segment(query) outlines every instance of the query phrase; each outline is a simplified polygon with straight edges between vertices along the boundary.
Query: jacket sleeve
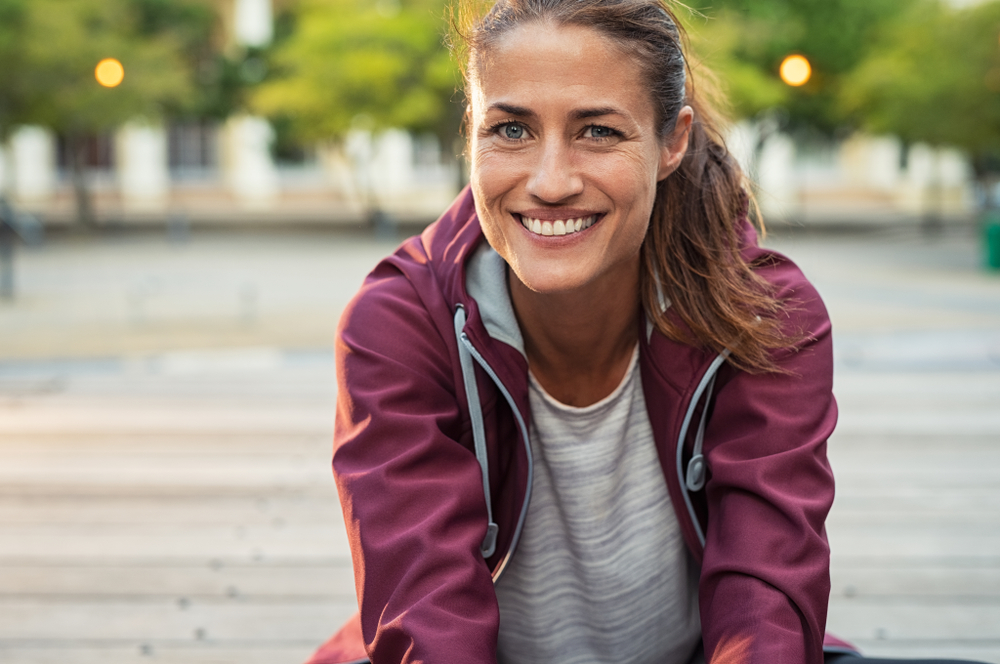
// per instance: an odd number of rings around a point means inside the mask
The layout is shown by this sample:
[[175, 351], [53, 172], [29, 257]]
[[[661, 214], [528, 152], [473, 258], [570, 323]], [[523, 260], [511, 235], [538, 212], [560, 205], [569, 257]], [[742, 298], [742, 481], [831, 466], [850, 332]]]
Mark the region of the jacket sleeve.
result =
[[487, 523], [480, 470], [473, 452], [465, 444], [452, 367], [457, 366], [457, 348], [433, 322], [447, 311], [431, 312], [409, 279], [385, 262], [370, 277], [342, 317], [335, 348], [338, 385], [333, 465], [349, 538], [360, 607], [361, 629], [370, 659], [377, 664], [432, 662], [494, 663], [499, 615], [490, 573], [479, 551]]
[[833, 362], [830, 320], [817, 293], [789, 262], [778, 260], [765, 270], [769, 279], [793, 284], [778, 294], [789, 303], [789, 330], [803, 332], [806, 338], [794, 348], [775, 357], [783, 373], [753, 375], [727, 368], [727, 380], [718, 390], [705, 439], [705, 452], [709, 473], [706, 489], [708, 521], [700, 587], [700, 608], [708, 663], [771, 664], [820, 664], [830, 587], [829, 551], [824, 524], [834, 496], [833, 476], [826, 456], [827, 440], [835, 426], [837, 413], [832, 391]]

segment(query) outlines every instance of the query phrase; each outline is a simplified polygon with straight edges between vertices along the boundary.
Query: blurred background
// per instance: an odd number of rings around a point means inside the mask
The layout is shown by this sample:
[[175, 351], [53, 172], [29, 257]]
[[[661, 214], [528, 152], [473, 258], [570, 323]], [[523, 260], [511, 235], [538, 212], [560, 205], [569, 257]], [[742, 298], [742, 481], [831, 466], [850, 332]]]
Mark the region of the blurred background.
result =
[[[465, 183], [458, 69], [445, 49], [446, 0], [0, 0], [0, 662], [298, 662], [330, 635], [356, 608], [349, 552], [329, 468], [335, 390], [331, 344], [339, 314], [377, 260], [438, 216]], [[790, 254], [820, 288], [834, 321], [840, 426], [829, 446], [839, 491], [828, 525], [833, 557], [829, 629], [874, 655], [973, 658], [1000, 664], [1000, 51], [1000, 0], [691, 0], [676, 9], [689, 30], [692, 70], [704, 85], [710, 68], [728, 99], [727, 144], [751, 176], [769, 233], [764, 242]]]

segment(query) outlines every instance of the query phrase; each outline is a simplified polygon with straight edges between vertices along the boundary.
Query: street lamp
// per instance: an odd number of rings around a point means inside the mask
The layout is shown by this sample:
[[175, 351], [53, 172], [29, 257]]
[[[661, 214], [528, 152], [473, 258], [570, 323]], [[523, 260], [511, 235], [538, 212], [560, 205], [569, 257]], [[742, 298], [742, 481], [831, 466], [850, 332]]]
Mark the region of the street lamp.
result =
[[124, 68], [120, 61], [114, 58], [105, 58], [99, 62], [95, 69], [95, 77], [98, 83], [104, 87], [109, 88], [114, 88], [121, 84], [124, 78]]
[[810, 62], [804, 56], [796, 54], [787, 56], [783, 61], [780, 67], [780, 76], [783, 82], [790, 86], [799, 87], [805, 84], [810, 80], [812, 73], [812, 68]]

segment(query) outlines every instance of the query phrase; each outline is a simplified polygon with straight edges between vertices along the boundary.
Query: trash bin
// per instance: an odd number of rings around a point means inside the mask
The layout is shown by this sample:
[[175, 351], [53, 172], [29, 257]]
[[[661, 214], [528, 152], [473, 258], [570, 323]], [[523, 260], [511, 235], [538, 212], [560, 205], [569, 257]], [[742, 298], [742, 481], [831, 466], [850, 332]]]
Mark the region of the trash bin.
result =
[[988, 269], [1000, 270], [1000, 210], [992, 210], [985, 214], [983, 236], [985, 248], [985, 263]]

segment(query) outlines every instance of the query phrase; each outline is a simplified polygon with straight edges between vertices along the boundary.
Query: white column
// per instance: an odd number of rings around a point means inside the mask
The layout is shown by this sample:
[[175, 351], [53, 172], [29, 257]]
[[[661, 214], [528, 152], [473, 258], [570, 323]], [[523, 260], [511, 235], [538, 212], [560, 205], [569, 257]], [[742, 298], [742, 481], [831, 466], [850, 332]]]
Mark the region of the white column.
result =
[[895, 190], [901, 177], [899, 164], [900, 160], [901, 143], [897, 138], [889, 136], [877, 137], [865, 134], [856, 133], [839, 145], [838, 152], [838, 167], [840, 179], [854, 188], [863, 189], [876, 189], [890, 192]]
[[974, 177], [966, 155], [959, 150], [952, 148], [940, 148], [938, 152], [938, 175], [942, 186], [950, 188], [960, 188], [968, 184]]
[[756, 125], [746, 120], [742, 120], [732, 125], [726, 137], [726, 147], [737, 161], [745, 174], [751, 178], [755, 176], [754, 171], [756, 167], [755, 160], [756, 145], [759, 133]]
[[898, 203], [901, 209], [913, 215], [919, 216], [927, 213], [929, 193], [935, 181], [936, 161], [935, 150], [926, 144], [918, 143], [910, 146], [907, 161], [907, 166], [905, 178], [899, 191]]
[[260, 47], [269, 43], [273, 37], [273, 13], [271, 0], [235, 0], [234, 13], [234, 30], [237, 43], [244, 46]]
[[414, 179], [414, 147], [412, 138], [408, 132], [397, 129], [391, 129], [383, 132], [376, 138], [374, 156], [370, 165], [370, 177], [375, 189], [386, 200], [405, 195], [410, 188]]
[[44, 203], [53, 195], [56, 187], [55, 142], [53, 135], [46, 129], [36, 126], [23, 126], [16, 129], [10, 140], [10, 144], [13, 187], [11, 189], [17, 202], [24, 204]]
[[757, 179], [760, 190], [758, 201], [765, 219], [787, 219], [798, 212], [799, 184], [795, 169], [795, 159], [796, 153], [795, 144], [789, 136], [781, 133], [775, 133], [768, 138], [762, 147], [757, 168]]
[[935, 178], [936, 162], [935, 150], [927, 144], [918, 143], [911, 146], [908, 159], [907, 178], [910, 184], [921, 189], [931, 186]]
[[960, 218], [973, 212], [975, 208], [974, 183], [974, 173], [966, 155], [957, 149], [951, 148], [940, 148], [937, 155], [937, 174], [942, 197], [941, 204], [943, 213], [949, 217]]
[[897, 187], [902, 175], [900, 166], [902, 146], [901, 140], [893, 136], [871, 137], [870, 154], [868, 164], [868, 181], [871, 186], [887, 191], [892, 191]]
[[278, 195], [279, 191], [278, 175], [270, 151], [270, 146], [273, 139], [273, 130], [267, 121], [259, 117], [247, 116], [234, 116], [227, 121], [224, 132], [226, 178], [240, 205], [244, 207], [257, 209], [268, 208]]
[[11, 193], [11, 170], [8, 162], [9, 156], [6, 144], [0, 143], [0, 197], [7, 196]]
[[117, 136], [117, 174], [125, 211], [163, 211], [168, 203], [169, 189], [168, 139], [165, 129], [161, 126], [151, 126], [136, 122], [125, 124]]

